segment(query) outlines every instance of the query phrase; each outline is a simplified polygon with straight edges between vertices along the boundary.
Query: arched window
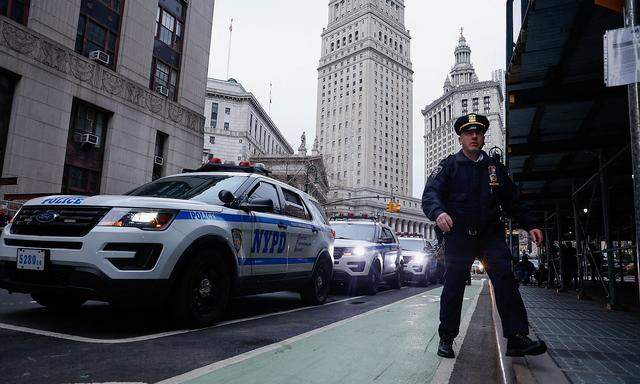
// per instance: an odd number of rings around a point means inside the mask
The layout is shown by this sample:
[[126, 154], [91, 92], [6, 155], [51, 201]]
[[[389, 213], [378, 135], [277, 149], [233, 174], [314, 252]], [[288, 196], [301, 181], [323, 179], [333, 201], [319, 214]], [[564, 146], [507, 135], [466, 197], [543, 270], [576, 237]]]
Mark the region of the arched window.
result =
[[359, 31], [355, 31], [355, 40], [357, 41], [359, 38]]
[[335, 45], [332, 41], [331, 46], [331, 51], [334, 51], [335, 47]]
[[380, 30], [379, 35], [379, 40], [382, 40], [382, 33]]
[[387, 35], [384, 35], [384, 43], [387, 44], [388, 40]]
[[346, 45], [346, 37], [343, 37], [342, 41], [343, 45]]

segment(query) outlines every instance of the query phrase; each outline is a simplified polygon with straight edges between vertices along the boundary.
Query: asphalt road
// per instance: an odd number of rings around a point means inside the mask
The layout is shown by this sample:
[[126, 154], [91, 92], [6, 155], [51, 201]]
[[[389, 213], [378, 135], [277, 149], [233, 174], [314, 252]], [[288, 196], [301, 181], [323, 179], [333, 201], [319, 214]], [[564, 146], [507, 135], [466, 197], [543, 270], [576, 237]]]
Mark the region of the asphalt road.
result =
[[[377, 296], [348, 296], [343, 292], [334, 293], [327, 304], [317, 307], [303, 307], [298, 294], [285, 292], [245, 297], [234, 300], [227, 318], [216, 326], [199, 330], [174, 329], [162, 313], [147, 313], [116, 310], [104, 303], [89, 302], [73, 313], [56, 313], [47, 310], [31, 300], [30, 296], [0, 291], [0, 364], [3, 383], [134, 382], [157, 382], [218, 362], [244, 354], [359, 316], [367, 314], [436, 288], [405, 287], [401, 290], [383, 289]], [[437, 316], [430, 315], [429, 322], [435, 323]]]

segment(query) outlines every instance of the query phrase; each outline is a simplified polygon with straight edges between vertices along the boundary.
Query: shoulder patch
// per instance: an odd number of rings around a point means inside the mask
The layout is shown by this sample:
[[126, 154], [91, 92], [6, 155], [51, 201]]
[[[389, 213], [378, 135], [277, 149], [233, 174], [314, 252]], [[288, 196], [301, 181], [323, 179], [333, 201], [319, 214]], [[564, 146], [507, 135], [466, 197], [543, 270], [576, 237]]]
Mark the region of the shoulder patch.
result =
[[443, 167], [442, 165], [437, 165], [439, 166], [436, 166], [429, 177], [431, 178], [436, 176], [442, 171]]

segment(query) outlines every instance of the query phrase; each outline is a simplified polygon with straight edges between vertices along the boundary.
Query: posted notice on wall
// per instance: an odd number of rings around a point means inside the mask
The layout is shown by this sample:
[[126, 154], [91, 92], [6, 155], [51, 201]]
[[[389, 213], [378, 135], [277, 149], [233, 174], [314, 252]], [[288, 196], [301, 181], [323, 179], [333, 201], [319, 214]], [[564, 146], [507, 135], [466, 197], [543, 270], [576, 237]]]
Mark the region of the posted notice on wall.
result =
[[629, 27], [607, 31], [604, 36], [604, 80], [607, 87], [626, 85], [640, 81], [640, 27]]

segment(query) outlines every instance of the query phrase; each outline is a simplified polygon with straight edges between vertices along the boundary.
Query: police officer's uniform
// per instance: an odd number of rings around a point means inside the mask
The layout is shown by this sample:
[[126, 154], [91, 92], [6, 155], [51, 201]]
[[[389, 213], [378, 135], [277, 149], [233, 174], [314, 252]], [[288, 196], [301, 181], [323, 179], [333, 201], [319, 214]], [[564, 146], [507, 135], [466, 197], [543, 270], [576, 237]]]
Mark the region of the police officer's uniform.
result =
[[[430, 220], [435, 221], [440, 214], [446, 212], [454, 222], [451, 231], [445, 235], [445, 281], [440, 303], [440, 319], [439, 334], [441, 339], [450, 342], [458, 335], [465, 283], [474, 259], [480, 259], [493, 283], [496, 301], [505, 338], [528, 334], [527, 314], [511, 269], [511, 254], [505, 242], [505, 228], [501, 218], [503, 214], [516, 216], [524, 229], [529, 230], [534, 226], [518, 201], [517, 189], [508, 175], [505, 167], [482, 151], [477, 161], [471, 160], [461, 151], [442, 160], [429, 177], [422, 198], [422, 209]], [[485, 116], [470, 114], [458, 119], [455, 124], [456, 134], [461, 135], [465, 130], [475, 129], [485, 133], [490, 123]], [[446, 357], [453, 357], [453, 349]]]

